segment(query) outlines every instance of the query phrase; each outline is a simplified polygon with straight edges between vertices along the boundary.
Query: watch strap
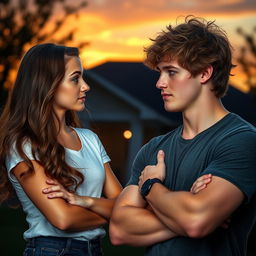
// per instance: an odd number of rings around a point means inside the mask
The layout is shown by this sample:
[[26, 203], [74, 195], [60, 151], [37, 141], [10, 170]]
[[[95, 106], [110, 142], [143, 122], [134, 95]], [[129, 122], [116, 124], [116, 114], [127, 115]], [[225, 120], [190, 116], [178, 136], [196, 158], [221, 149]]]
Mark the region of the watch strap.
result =
[[151, 179], [152, 186], [154, 183], [158, 183], [162, 184], [162, 181], [161, 180], [157, 178], [155, 178]]
[[141, 188], [140, 192], [144, 199], [147, 195], [148, 195], [152, 187], [155, 183], [159, 183], [162, 184], [162, 181], [161, 180], [157, 178], [152, 178], [154, 179], [149, 179], [144, 182]]

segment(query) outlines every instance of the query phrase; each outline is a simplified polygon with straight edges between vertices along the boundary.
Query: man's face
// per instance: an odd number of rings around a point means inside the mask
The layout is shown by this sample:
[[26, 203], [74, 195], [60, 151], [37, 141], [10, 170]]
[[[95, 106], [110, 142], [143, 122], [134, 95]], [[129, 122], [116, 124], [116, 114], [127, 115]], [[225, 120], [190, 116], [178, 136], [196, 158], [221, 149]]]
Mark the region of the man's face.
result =
[[156, 87], [161, 90], [161, 93], [164, 103], [165, 110], [169, 112], [183, 112], [194, 106], [198, 102], [198, 98], [200, 97], [202, 89], [202, 85], [200, 81], [201, 74], [194, 77], [192, 77], [191, 73], [187, 70], [183, 68], [178, 64], [177, 60], [164, 60], [157, 65], [157, 69], [159, 70], [160, 74], [159, 80], [157, 82]]

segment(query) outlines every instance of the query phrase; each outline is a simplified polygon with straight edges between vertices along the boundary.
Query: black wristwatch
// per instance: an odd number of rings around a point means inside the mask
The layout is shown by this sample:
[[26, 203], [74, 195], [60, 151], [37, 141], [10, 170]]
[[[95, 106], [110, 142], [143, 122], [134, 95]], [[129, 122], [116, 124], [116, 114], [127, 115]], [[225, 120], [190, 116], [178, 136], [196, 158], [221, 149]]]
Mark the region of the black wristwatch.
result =
[[148, 195], [153, 185], [153, 184], [158, 183], [162, 184], [162, 181], [161, 180], [157, 178], [152, 178], [154, 179], [147, 179], [143, 184], [140, 190], [140, 193], [144, 199], [147, 195]]

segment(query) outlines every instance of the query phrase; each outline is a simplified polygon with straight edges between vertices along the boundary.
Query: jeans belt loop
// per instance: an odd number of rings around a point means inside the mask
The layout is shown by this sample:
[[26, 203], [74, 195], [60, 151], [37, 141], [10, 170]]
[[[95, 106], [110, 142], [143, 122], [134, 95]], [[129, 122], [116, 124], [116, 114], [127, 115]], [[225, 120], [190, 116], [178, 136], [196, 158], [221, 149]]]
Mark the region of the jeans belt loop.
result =
[[67, 238], [66, 244], [66, 248], [65, 249], [69, 250], [71, 248], [72, 238]]

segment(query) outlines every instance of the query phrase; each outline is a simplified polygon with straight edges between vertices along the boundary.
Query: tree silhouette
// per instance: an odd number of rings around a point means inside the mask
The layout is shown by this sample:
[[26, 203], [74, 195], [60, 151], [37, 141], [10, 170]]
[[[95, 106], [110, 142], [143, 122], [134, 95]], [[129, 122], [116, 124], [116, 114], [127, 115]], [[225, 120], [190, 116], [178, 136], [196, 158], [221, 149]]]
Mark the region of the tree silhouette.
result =
[[[0, 5], [0, 70], [0, 110], [5, 102], [8, 92], [7, 88], [10, 88], [13, 82], [13, 75], [22, 56], [29, 46], [48, 41], [62, 44], [71, 42], [75, 31], [74, 27], [72, 31], [66, 31], [65, 22], [69, 16], [75, 14], [75, 17], [78, 18], [80, 9], [84, 8], [87, 4], [85, 0], [75, 1], [79, 3], [70, 5], [64, 0], [18, 0], [14, 1], [8, 0], [1, 0]], [[88, 44], [87, 42], [81, 42], [77, 47], [81, 48]]]
[[249, 88], [249, 91], [254, 98], [255, 103], [256, 101], [256, 27], [254, 27], [252, 33], [250, 34], [246, 33], [242, 28], [237, 28], [237, 33], [242, 36], [245, 42], [245, 46], [240, 47], [240, 53], [238, 58], [237, 59], [238, 63], [241, 65], [242, 69], [246, 76], [246, 83]]

